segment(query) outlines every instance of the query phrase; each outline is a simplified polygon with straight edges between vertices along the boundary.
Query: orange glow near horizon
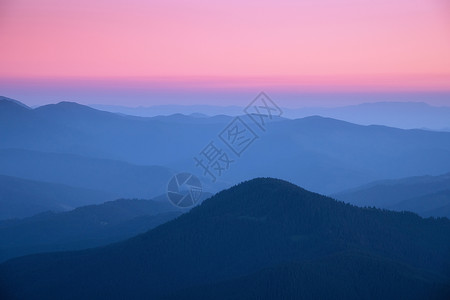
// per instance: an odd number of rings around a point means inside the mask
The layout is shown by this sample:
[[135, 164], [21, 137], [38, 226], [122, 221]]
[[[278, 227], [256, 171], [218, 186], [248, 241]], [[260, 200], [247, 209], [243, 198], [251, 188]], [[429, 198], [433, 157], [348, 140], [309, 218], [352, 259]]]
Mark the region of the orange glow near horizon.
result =
[[85, 0], [72, 1], [48, 0], [6, 0], [0, 6], [0, 40], [1, 46], [0, 67], [0, 80], [81, 78], [87, 80], [99, 80], [129, 78], [147, 79], [164, 78], [164, 83], [177, 82], [189, 82], [189, 86], [197, 88], [226, 87], [242, 88], [264, 84], [277, 88], [290, 90], [326, 87], [331, 89], [382, 90], [450, 90], [450, 7], [446, 0], [400, 0], [396, 1], [342, 0], [310, 0], [302, 1], [286, 0], [232, 1], [180, 0], [103, 0], [99, 1]]

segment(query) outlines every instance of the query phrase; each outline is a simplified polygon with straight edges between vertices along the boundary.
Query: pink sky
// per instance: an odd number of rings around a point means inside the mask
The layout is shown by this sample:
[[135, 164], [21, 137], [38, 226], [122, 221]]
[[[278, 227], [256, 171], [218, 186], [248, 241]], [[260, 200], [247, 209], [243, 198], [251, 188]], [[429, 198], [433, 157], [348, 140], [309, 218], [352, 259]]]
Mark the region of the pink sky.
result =
[[86, 81], [95, 82], [120, 82], [134, 86], [147, 82], [154, 86], [200, 89], [265, 87], [279, 91], [307, 91], [312, 90], [343, 91], [450, 91], [450, 5], [448, 0], [254, 0], [248, 1], [176, 0], [0, 0], [0, 87], [25, 87], [27, 82], [45, 82], [49, 86], [56, 82]]

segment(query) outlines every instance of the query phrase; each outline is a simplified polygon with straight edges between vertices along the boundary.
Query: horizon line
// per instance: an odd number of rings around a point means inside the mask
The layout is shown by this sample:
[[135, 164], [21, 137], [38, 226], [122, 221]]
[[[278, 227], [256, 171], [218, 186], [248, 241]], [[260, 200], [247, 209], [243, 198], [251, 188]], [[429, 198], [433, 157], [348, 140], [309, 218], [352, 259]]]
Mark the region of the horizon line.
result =
[[231, 91], [235, 92], [240, 91], [269, 90], [288, 93], [310, 92], [315, 93], [388, 93], [397, 92], [401, 93], [426, 92], [450, 92], [450, 74], [428, 74], [402, 75], [396, 74], [324, 75], [314, 74], [316, 75], [288, 76], [121, 76], [99, 77], [69, 76], [65, 77], [0, 77], [0, 88], [4, 85], [24, 88], [28, 86], [50, 88], [56, 84], [58, 88], [62, 87], [69, 88], [77, 87], [91, 89], [131, 89], [165, 91], [178, 90], [202, 92], [220, 91], [224, 92]]

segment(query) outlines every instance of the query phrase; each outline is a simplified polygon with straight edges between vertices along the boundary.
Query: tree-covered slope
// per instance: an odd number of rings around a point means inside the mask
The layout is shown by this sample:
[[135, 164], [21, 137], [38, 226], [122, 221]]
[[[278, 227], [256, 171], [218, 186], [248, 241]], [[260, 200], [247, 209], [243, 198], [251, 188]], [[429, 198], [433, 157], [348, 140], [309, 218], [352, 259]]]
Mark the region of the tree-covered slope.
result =
[[[348, 259], [344, 263], [328, 264], [329, 271], [320, 260], [344, 252], [355, 252], [371, 257], [378, 257], [380, 269], [374, 268], [370, 279], [376, 287], [385, 288], [380, 294], [389, 295], [392, 288], [396, 289], [392, 295], [398, 295], [404, 288], [414, 288], [418, 282], [423, 283], [430, 294], [444, 296], [442, 289], [450, 278], [450, 221], [446, 219], [423, 219], [414, 214], [359, 208], [305, 190], [282, 180], [260, 178], [245, 182], [215, 195], [187, 213], [146, 233], [126, 241], [108, 246], [84, 251], [41, 254], [14, 259], [0, 265], [0, 280], [5, 296], [26, 299], [76, 299], [85, 298], [108, 299], [139, 298], [162, 298], [185, 289], [241, 278], [266, 269], [286, 264], [320, 264], [328, 274], [338, 274], [338, 268], [345, 267], [349, 287], [357, 289], [358, 282], [359, 259]], [[323, 275], [316, 278], [315, 287], [330, 284], [329, 293], [339, 295], [341, 289], [334, 289], [332, 285], [339, 285], [339, 277], [330, 282], [330, 277]], [[384, 268], [395, 269], [401, 283], [398, 287], [392, 286], [392, 276], [385, 276]], [[302, 280], [287, 273], [283, 275], [288, 280], [304, 284]]]

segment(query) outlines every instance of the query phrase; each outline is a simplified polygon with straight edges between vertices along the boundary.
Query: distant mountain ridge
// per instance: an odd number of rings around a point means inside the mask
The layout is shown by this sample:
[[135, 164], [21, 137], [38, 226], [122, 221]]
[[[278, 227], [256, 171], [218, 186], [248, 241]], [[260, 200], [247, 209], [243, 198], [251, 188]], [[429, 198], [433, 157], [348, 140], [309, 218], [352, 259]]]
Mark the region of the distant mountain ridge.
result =
[[[448, 130], [450, 127], [450, 107], [442, 106], [443, 107], [434, 106], [421, 102], [371, 102], [355, 105], [327, 108], [323, 107], [282, 108], [284, 117], [294, 119], [317, 115], [342, 120], [353, 123], [363, 125], [381, 125], [406, 129], [417, 129]], [[133, 107], [106, 105], [89, 105], [94, 108], [111, 112], [119, 113], [138, 116], [151, 117], [161, 115], [170, 115], [182, 112], [186, 114], [199, 113], [209, 116], [220, 115], [227, 115], [234, 116], [242, 114], [244, 107], [232, 106], [192, 105], [166, 105], [142, 107]]]
[[[381, 125], [405, 129], [411, 129], [450, 130], [450, 107], [444, 106], [433, 106], [423, 102], [393, 102], [371, 102], [354, 105], [327, 108], [323, 107], [283, 108], [283, 116], [292, 119], [302, 118], [315, 115], [337, 119], [361, 125]], [[219, 115], [237, 116], [242, 115], [245, 107], [235, 106], [193, 105], [162, 105], [133, 107], [97, 104], [87, 105], [97, 110], [131, 116], [145, 117], [166, 116], [182, 113], [186, 115], [208, 117]], [[4, 97], [0, 97], [0, 101], [3, 99], [16, 103], [28, 108], [30, 108], [19, 101]], [[51, 104], [37, 107], [46, 109], [56, 104]], [[62, 103], [75, 103], [73, 102], [59, 102]]]
[[[241, 117], [257, 136], [255, 143], [245, 151], [241, 159], [231, 158], [235, 161], [217, 182], [214, 192], [241, 181], [256, 177], [273, 176], [294, 182], [314, 191], [329, 194], [385, 178], [398, 178], [426, 174], [435, 175], [450, 171], [450, 133], [419, 130], [403, 130], [381, 126], [362, 126], [323, 117], [310, 117], [293, 120], [283, 119], [267, 124], [267, 131], [262, 131], [247, 117]], [[61, 153], [126, 162], [136, 165], [162, 165], [174, 170], [187, 171], [205, 179], [203, 170], [195, 166], [193, 159], [212, 141], [216, 140], [215, 145], [233, 155], [228, 146], [217, 137], [229, 125], [232, 118], [228, 116], [201, 118], [179, 115], [149, 118], [126, 116], [95, 110], [78, 104], [61, 103], [30, 110], [21, 108], [19, 113], [7, 113], [0, 109], [0, 148], [13, 148], [44, 152]], [[140, 194], [129, 195], [123, 197], [144, 197]]]
[[[7, 97], [1, 96], [0, 97], [0, 104], [3, 109], [8, 105], [8, 102], [15, 104], [27, 109], [31, 109], [30, 107], [21, 102]], [[10, 107], [15, 107], [13, 106], [12, 106]]]
[[[76, 299], [85, 298], [108, 299], [141, 298], [164, 299], [172, 295], [176, 298], [191, 295], [220, 296], [220, 291], [234, 299], [268, 299], [278, 291], [289, 299], [303, 294], [309, 300], [322, 290], [329, 298], [359, 299], [364, 296], [370, 299], [393, 299], [406, 295], [411, 299], [430, 297], [447, 300], [450, 290], [450, 220], [423, 219], [414, 214], [359, 208], [310, 192], [284, 181], [267, 178], [258, 178], [238, 185], [217, 194], [189, 212], [142, 235], [110, 246], [81, 251], [41, 254], [14, 259], [0, 265], [0, 281], [5, 299], [13, 298], [32, 299]], [[301, 291], [293, 286], [303, 287]]]
[[412, 177], [395, 180], [388, 180], [378, 181], [353, 189], [345, 191], [332, 195], [334, 197], [340, 200], [360, 206], [372, 206], [400, 211], [404, 210], [408, 211], [412, 211], [426, 217], [432, 216], [437, 217], [446, 217], [450, 218], [450, 172], [439, 176], [424, 176]]
[[364, 103], [357, 105], [329, 108], [303, 108], [290, 110], [286, 110], [286, 116], [292, 118], [300, 118], [312, 115], [319, 115], [324, 117], [328, 117], [362, 125], [381, 125], [405, 129], [419, 129], [446, 130], [450, 124], [450, 107], [446, 106], [432, 106], [423, 102], [375, 102], [371, 103]]
[[187, 115], [199, 113], [206, 116], [224, 115], [235, 116], [243, 113], [244, 107], [236, 106], [226, 106], [204, 105], [165, 105], [145, 106], [133, 107], [114, 105], [92, 104], [88, 106], [93, 107], [93, 108], [110, 112], [123, 114], [144, 117], [149, 117], [171, 115], [178, 113], [182, 113]]

